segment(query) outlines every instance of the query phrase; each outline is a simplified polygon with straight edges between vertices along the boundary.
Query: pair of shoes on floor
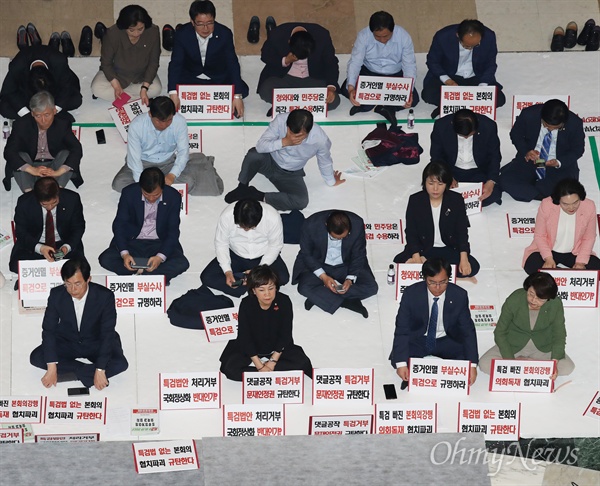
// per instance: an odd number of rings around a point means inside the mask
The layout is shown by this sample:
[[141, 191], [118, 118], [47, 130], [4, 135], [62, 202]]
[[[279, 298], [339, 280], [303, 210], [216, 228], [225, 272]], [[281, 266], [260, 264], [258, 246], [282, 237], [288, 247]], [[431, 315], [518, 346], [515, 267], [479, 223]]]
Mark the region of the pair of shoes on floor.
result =
[[352, 311], [362, 315], [366, 320], [369, 315], [367, 309], [363, 305], [360, 299], [344, 299], [341, 305], [341, 307], [345, 308]]
[[584, 46], [586, 51], [597, 51], [600, 46], [600, 26], [596, 26], [594, 19], [589, 19], [585, 24], [578, 38], [577, 35], [578, 27], [576, 22], [572, 21], [567, 25], [566, 30], [559, 26], [554, 30], [550, 47], [552, 52], [562, 52], [565, 48], [569, 49], [573, 48], [577, 44]]
[[[258, 16], [253, 16], [250, 21], [250, 22], [247, 34], [247, 39], [249, 43], [255, 44], [259, 42], [260, 38], [260, 20]], [[272, 30], [276, 27], [276, 21], [272, 16], [268, 16], [266, 20], [265, 26], [267, 34], [267, 39], [270, 34]]]
[[[74, 57], [75, 53], [75, 48], [69, 33], [64, 31], [60, 34], [57, 32], [53, 32], [50, 37], [48, 44], [47, 45], [59, 52], [62, 47], [62, 52], [68, 57]], [[81, 50], [81, 42], [80, 45], [80, 52], [82, 52], [82, 55], [90, 55], [88, 54], [84, 54]], [[91, 53], [91, 46], [90, 51]], [[91, 39], [90, 42], [91, 45]]]
[[88, 56], [92, 53], [93, 43], [92, 45], [93, 39], [93, 32], [90, 26], [87, 25], [82, 28], [78, 49], [82, 56]]
[[244, 199], [253, 199], [259, 201], [264, 201], [264, 192], [258, 191], [255, 187], [239, 183], [237, 187], [233, 190], [226, 194], [224, 198], [225, 202], [229, 204]]
[[586, 46], [585, 49], [587, 51], [597, 51], [600, 47], [600, 26], [596, 25], [595, 21], [593, 19], [589, 19], [585, 24], [582, 31], [577, 39], [577, 44]]
[[30, 22], [26, 26], [20, 25], [17, 31], [17, 45], [20, 51], [30, 46], [41, 45], [42, 43], [41, 38], [34, 24]]

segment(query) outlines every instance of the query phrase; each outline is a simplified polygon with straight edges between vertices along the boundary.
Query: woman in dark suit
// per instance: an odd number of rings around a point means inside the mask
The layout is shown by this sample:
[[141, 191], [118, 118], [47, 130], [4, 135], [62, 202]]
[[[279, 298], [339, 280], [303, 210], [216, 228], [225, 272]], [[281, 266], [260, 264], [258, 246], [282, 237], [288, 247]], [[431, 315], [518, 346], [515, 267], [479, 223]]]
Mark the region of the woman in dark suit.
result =
[[432, 257], [440, 257], [458, 266], [457, 278], [470, 278], [475, 282], [474, 276], [478, 273], [480, 266], [476, 259], [471, 256], [468, 235], [469, 222], [461, 194], [451, 191], [452, 175], [447, 165], [437, 161], [432, 161], [425, 167], [422, 177], [422, 184], [423, 190], [410, 196], [406, 213], [406, 225], [405, 232], [407, 242], [404, 251], [394, 257], [394, 263], [422, 263]]

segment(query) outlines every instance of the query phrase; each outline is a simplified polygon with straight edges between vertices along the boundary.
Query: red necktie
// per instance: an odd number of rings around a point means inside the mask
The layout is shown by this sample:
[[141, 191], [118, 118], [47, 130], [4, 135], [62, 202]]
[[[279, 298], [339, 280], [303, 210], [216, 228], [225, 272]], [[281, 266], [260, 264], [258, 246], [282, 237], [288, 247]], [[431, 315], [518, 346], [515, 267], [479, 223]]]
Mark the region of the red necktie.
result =
[[55, 247], [55, 230], [54, 221], [51, 210], [47, 210], [46, 218], [45, 237], [45, 245], [49, 246], [54, 249]]

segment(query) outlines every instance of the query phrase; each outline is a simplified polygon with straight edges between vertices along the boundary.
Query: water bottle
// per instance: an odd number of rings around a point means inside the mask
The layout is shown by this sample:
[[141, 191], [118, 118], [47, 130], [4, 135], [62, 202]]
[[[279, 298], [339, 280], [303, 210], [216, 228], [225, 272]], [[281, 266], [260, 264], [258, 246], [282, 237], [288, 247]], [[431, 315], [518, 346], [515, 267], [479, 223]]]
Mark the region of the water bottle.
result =
[[387, 281], [388, 285], [393, 285], [395, 282], [395, 277], [396, 277], [394, 264], [390, 264], [389, 267], [387, 274]]
[[413, 109], [410, 109], [409, 112], [407, 119], [407, 129], [411, 129], [410, 130], [414, 129], [415, 119], [414, 113]]
[[10, 128], [8, 124], [8, 121], [4, 121], [2, 131], [4, 140], [8, 139], [10, 135]]

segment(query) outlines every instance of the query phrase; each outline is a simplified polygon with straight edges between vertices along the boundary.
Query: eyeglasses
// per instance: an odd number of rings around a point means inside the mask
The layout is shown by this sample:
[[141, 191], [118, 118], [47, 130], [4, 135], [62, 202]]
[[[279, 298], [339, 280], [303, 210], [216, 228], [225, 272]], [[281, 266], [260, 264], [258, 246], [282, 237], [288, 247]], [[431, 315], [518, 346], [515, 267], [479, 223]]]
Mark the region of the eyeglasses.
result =
[[75, 282], [77, 283], [64, 282], [63, 286], [64, 285], [67, 289], [79, 289], [83, 286], [84, 282]]
[[445, 280], [437, 282], [436, 282], [428, 280], [426, 282], [429, 287], [434, 287], [438, 288], [446, 286], [448, 284], [448, 280]]
[[532, 301], [536, 301], [543, 304], [544, 302], [545, 304], [548, 300], [549, 299], [545, 299], [539, 298], [535, 292], [535, 291], [528, 290], [527, 293], [528, 297], [530, 297]]
[[200, 22], [193, 22], [193, 23], [196, 27], [203, 28], [209, 28], [213, 26], [215, 22], [214, 21], [212, 22], [208, 22], [204, 23]]

